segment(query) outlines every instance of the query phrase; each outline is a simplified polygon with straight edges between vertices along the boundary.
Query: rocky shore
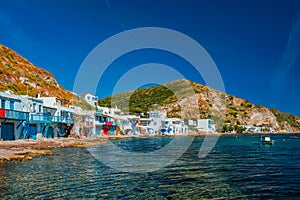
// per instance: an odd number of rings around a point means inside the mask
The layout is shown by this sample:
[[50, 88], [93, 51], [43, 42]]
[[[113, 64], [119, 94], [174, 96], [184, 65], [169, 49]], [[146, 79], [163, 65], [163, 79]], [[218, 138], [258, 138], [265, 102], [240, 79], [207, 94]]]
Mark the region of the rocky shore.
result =
[[97, 138], [58, 138], [54, 139], [50, 139], [28, 140], [2, 141], [0, 141], [0, 162], [13, 161], [23, 161], [32, 160], [34, 156], [39, 155], [44, 155], [53, 153], [51, 149], [57, 148], [80, 147], [92, 146], [97, 145], [103, 144], [107, 141], [105, 139]]

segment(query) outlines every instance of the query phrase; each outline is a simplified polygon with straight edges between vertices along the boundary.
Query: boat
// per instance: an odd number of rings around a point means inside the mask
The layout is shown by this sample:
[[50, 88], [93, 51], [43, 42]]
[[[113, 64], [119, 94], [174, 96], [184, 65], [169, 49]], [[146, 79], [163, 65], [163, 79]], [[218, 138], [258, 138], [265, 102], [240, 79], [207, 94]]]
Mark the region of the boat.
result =
[[298, 139], [298, 136], [290, 136], [291, 139]]
[[273, 145], [275, 141], [270, 138], [272, 137], [268, 136], [264, 136], [266, 137], [261, 137], [261, 140], [262, 144], [269, 145]]

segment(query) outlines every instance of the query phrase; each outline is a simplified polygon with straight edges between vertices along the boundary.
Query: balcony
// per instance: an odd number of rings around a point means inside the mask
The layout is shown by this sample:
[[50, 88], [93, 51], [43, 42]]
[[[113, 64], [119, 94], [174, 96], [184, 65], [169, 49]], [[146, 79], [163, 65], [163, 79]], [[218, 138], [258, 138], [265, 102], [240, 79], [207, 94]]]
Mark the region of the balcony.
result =
[[28, 121], [29, 119], [29, 113], [25, 112], [12, 110], [0, 109], [0, 118], [12, 120], [24, 121]]
[[29, 122], [32, 123], [45, 123], [49, 122], [49, 115], [41, 113], [31, 113], [29, 116]]
[[62, 121], [63, 123], [70, 124], [74, 124], [75, 122], [74, 118], [70, 117], [65, 117], [67, 118], [63, 118]]
[[95, 113], [95, 115], [103, 115], [103, 110], [96, 110]]
[[5, 109], [1, 108], [0, 109], [0, 118], [6, 118], [6, 113]]
[[105, 121], [99, 121], [97, 119], [94, 123], [96, 124], [94, 125], [105, 125]]
[[53, 116], [52, 118], [52, 122], [57, 123], [62, 123], [62, 116]]
[[118, 126], [118, 122], [112, 122], [108, 121], [104, 123], [106, 124], [104, 125], [109, 126]]
[[75, 123], [75, 119], [71, 117], [56, 116], [53, 116], [52, 118], [52, 122], [56, 123], [60, 123], [73, 124]]

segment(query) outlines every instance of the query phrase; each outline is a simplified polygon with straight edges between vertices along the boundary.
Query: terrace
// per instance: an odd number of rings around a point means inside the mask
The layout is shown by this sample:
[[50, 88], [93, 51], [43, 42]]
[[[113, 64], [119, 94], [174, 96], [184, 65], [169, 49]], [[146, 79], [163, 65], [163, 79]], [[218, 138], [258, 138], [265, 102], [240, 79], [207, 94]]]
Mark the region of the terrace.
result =
[[13, 110], [9, 110], [1, 108], [0, 111], [0, 118], [4, 119], [13, 120], [24, 121], [28, 121], [29, 117], [29, 113], [27, 112], [17, 111]]
[[49, 115], [48, 115], [44, 113], [30, 113], [29, 118], [29, 122], [32, 123], [47, 123], [49, 120]]

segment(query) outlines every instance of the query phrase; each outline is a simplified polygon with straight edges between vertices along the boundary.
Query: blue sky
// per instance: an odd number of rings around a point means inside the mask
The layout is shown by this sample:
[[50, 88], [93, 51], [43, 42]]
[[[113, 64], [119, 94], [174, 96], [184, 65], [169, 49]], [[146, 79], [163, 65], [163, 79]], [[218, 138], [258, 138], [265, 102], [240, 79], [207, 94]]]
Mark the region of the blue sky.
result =
[[[135, 0], [59, 0], [9, 0], [0, 0], [0, 43], [12, 48], [37, 66], [50, 71], [64, 88], [72, 90], [77, 71], [88, 54], [100, 43], [110, 37], [125, 30], [142, 27], [162, 27], [172, 29], [184, 33], [195, 40], [204, 47], [216, 64], [220, 72], [225, 85], [226, 92], [247, 99], [256, 104], [272, 107], [300, 116], [300, 81], [298, 77], [300, 73], [300, 0], [263, 0], [259, 1], [251, 0], [231, 1], [214, 0], [206, 1], [196, 0], [192, 1], [146, 0], [141, 1]], [[110, 95], [115, 84], [124, 73], [134, 66], [153, 62], [165, 64], [181, 71], [187, 79], [202, 83], [202, 78], [194, 73], [191, 66], [185, 61], [170, 53], [157, 50], [143, 50], [129, 53], [119, 58], [108, 68], [106, 75], [98, 86], [97, 95], [104, 97]]]

